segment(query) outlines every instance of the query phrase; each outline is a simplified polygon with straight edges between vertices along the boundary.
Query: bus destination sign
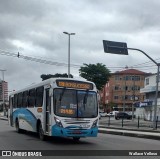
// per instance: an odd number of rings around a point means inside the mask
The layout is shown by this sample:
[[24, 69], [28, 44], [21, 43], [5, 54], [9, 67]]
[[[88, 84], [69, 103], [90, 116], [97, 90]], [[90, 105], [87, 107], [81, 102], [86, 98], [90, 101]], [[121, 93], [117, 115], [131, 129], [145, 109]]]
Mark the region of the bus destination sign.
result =
[[63, 80], [57, 80], [57, 86], [62, 87], [71, 88], [80, 89], [84, 89], [93, 90], [93, 84], [91, 83], [83, 82], [79, 81], [75, 81]]

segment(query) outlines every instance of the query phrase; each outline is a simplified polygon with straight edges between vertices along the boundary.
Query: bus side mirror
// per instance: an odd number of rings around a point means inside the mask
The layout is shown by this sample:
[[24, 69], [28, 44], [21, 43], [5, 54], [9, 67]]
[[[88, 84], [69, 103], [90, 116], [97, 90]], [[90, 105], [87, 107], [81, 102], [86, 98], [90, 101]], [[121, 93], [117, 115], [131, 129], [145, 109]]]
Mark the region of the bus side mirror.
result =
[[49, 92], [49, 96], [53, 96], [53, 89], [50, 89]]

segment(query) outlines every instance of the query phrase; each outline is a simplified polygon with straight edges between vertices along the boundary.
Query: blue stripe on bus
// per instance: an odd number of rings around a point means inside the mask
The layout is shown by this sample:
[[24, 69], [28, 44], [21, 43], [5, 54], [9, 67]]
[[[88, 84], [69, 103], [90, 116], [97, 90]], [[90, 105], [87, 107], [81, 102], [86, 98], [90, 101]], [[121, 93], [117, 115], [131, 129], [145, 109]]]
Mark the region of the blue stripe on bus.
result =
[[98, 131], [98, 127], [93, 128], [89, 129], [85, 129], [84, 131], [84, 129], [72, 130], [68, 128], [62, 128], [56, 125], [53, 125], [51, 131], [52, 129], [52, 136], [56, 136], [67, 137], [97, 137]]
[[36, 131], [36, 127], [37, 119], [33, 113], [29, 110], [25, 108], [18, 108], [20, 109], [16, 109], [13, 113], [13, 120], [15, 123], [16, 118], [25, 120], [33, 129], [33, 131]]

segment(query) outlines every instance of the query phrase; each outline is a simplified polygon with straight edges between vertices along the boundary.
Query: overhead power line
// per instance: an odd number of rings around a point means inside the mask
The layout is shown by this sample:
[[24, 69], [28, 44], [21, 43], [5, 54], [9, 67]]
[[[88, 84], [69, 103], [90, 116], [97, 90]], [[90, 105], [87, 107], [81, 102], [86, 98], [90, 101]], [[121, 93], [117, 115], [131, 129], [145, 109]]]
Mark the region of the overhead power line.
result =
[[[21, 58], [27, 60], [41, 63], [46, 64], [59, 66], [63, 66], [67, 67], [69, 65], [65, 63], [55, 62], [43, 59], [37, 58], [32, 57], [23, 55], [18, 52], [19, 53], [13, 53], [6, 51], [0, 50], [0, 54], [3, 55], [8, 56]], [[72, 67], [80, 67], [80, 65], [71, 64]]]
[[[148, 61], [143, 63], [133, 65], [132, 67], [141, 65], [153, 63], [152, 61]], [[156, 58], [158, 59], [154, 59], [155, 61], [160, 60], [160, 58]]]
[[[63, 62], [56, 62], [48, 60], [45, 60], [43, 57], [39, 58], [28, 56], [18, 53], [20, 52], [16, 53], [10, 52], [9, 51], [5, 51], [0, 49], [0, 54], [3, 55], [13, 57], [19, 58], [27, 60], [36, 62], [45, 64], [59, 66], [68, 67], [68, 64]], [[143, 69], [148, 69], [149, 66], [149, 68], [153, 68], [156, 66], [148, 63], [152, 62], [150, 61], [148, 62], [146, 62], [139, 64], [131, 66], [128, 68]], [[111, 70], [118, 69], [123, 69], [125, 68], [121, 66], [117, 67], [119, 66], [107, 66], [108, 69], [113, 69]], [[71, 67], [78, 68], [82, 66], [83, 65], [77, 64], [71, 64]], [[146, 64], [148, 65], [140, 66], [144, 64]], [[160, 58], [157, 58], [159, 59], [155, 59], [158, 60], [160, 59]]]

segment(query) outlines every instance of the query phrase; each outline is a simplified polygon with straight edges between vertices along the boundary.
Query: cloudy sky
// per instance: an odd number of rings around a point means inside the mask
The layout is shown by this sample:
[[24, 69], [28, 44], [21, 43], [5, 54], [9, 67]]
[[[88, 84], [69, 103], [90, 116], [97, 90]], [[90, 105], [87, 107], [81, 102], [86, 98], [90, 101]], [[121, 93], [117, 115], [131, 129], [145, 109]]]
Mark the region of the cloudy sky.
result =
[[[68, 51], [68, 35], [63, 34], [64, 31], [77, 34], [71, 36], [71, 74], [78, 78], [79, 74], [79, 67], [85, 63], [89, 64], [103, 63], [113, 72], [124, 69], [126, 66], [147, 72], [151, 72], [155, 73], [157, 68], [148, 58], [141, 53], [136, 51], [129, 51], [129, 56], [122, 55], [106, 54], [104, 52], [102, 40], [106, 40], [123, 42], [127, 42], [127, 47], [141, 49], [158, 62], [160, 62], [160, 1], [156, 0], [84, 0], [5, 0], [0, 0], [0, 69], [5, 69], [5, 79], [8, 83], [9, 91], [13, 90], [17, 90], [37, 82], [41, 81], [40, 75], [44, 74], [67, 73]], [[62, 65], [50, 65], [14, 57], [19, 51], [20, 55], [36, 58], [54, 62], [62, 63]], [[2, 78], [2, 74], [0, 74], [0, 78]]]

